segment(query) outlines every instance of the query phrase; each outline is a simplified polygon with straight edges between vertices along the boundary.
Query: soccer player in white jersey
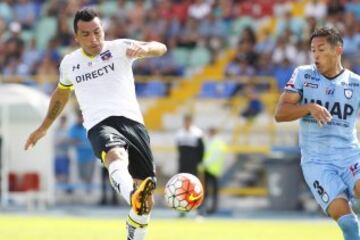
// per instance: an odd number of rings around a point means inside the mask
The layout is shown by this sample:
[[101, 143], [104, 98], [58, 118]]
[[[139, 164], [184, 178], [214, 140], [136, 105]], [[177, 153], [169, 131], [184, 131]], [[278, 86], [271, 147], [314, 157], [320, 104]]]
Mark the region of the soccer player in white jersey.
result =
[[279, 122], [300, 119], [299, 140], [301, 151], [301, 165], [304, 177], [316, 200], [325, 212], [337, 222], [342, 231], [345, 240], [360, 240], [358, 220], [352, 209], [351, 201], [360, 196], [360, 148], [355, 125], [360, 103], [360, 76], [343, 67], [341, 63], [341, 56], [343, 52], [343, 39], [336, 30], [329, 28], [321, 28], [314, 31], [310, 38], [311, 53], [315, 64], [296, 67], [279, 100], [274, 118]]
[[127, 240], [141, 240], [145, 238], [146, 231], [150, 216], [150, 211], [153, 205], [153, 198], [152, 193], [156, 185], [155, 172], [148, 133], [143, 124], [143, 118], [136, 98], [132, 65], [135, 59], [162, 56], [167, 50], [166, 46], [158, 42], [143, 42], [127, 39], [120, 39], [112, 41], [104, 41], [104, 32], [99, 16], [93, 8], [84, 8], [76, 12], [74, 20], [74, 26], [75, 38], [80, 47], [64, 57], [60, 65], [60, 78], [58, 86], [53, 93], [50, 102], [47, 115], [41, 124], [29, 137], [25, 145], [25, 150], [33, 147], [39, 139], [45, 136], [48, 129], [59, 115], [68, 101], [71, 94], [71, 89], [74, 89], [84, 118], [84, 125], [88, 132], [88, 137], [95, 153], [102, 161], [109, 171], [110, 180], [115, 190], [132, 206], [127, 219]]

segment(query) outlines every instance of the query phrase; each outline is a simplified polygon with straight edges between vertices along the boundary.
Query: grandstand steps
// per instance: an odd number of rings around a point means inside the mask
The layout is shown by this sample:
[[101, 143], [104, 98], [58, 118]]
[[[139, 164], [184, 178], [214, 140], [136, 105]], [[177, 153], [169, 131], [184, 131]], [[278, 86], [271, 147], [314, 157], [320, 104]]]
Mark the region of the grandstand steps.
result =
[[223, 53], [223, 55], [219, 58], [218, 59], [215, 65], [206, 66], [203, 73], [203, 77], [207, 80], [211, 79], [212, 80], [218, 80], [220, 81], [224, 79], [224, 74], [226, 66], [234, 57], [236, 53], [236, 51], [232, 49], [229, 49]]
[[264, 166], [263, 166], [262, 162], [258, 162], [252, 161], [253, 162], [248, 162], [245, 166], [244, 164], [244, 168], [246, 171], [253, 172], [258, 172], [262, 170], [263, 170]]
[[214, 64], [205, 66], [203, 69], [196, 73], [189, 79], [184, 79], [171, 90], [169, 96], [164, 98], [159, 98], [156, 104], [147, 111], [144, 115], [145, 122], [148, 128], [152, 130], [158, 130], [162, 129], [163, 125], [162, 120], [165, 113], [171, 113], [175, 112], [178, 107], [185, 104], [190, 100], [196, 97], [198, 94], [204, 81], [210, 79], [217, 80], [221, 80], [223, 77], [223, 72], [226, 65], [233, 55], [234, 51], [229, 50], [224, 53], [223, 56], [217, 59]]
[[176, 89], [172, 90], [169, 97], [163, 98], [158, 99], [157, 103], [144, 114], [144, 118], [148, 129], [155, 130], [161, 130], [163, 125], [162, 123], [162, 119], [165, 113], [174, 112], [178, 106], [185, 104], [188, 99], [195, 97], [197, 93], [200, 89], [202, 83], [199, 79], [199, 76], [195, 76], [192, 81], [187, 80], [183, 80], [184, 83], [179, 85]]
[[234, 182], [227, 185], [231, 186], [254, 186], [256, 182], [256, 175], [252, 173], [248, 172], [239, 172], [234, 176], [233, 181]]

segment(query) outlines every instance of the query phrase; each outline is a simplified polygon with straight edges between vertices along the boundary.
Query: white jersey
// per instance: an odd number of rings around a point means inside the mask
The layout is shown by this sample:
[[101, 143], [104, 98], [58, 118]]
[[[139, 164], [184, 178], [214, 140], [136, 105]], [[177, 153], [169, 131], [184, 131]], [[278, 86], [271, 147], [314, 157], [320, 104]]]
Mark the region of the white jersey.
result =
[[202, 139], [203, 135], [203, 133], [201, 129], [193, 125], [192, 124], [188, 130], [187, 130], [184, 128], [179, 129], [176, 135], [176, 143], [179, 147], [180, 146], [197, 147], [198, 145], [199, 139]]
[[86, 56], [82, 49], [76, 50], [64, 57], [60, 65], [60, 81], [59, 86], [63, 88], [74, 87], [76, 96], [84, 118], [84, 125], [87, 130], [91, 129], [94, 125], [111, 116], [123, 116], [143, 124], [143, 118], [136, 97], [134, 79], [132, 69], [132, 65], [135, 59], [126, 57], [126, 49], [132, 44], [132, 40], [126, 39], [120, 39], [112, 41], [105, 41], [103, 49], [100, 54], [92, 58]]

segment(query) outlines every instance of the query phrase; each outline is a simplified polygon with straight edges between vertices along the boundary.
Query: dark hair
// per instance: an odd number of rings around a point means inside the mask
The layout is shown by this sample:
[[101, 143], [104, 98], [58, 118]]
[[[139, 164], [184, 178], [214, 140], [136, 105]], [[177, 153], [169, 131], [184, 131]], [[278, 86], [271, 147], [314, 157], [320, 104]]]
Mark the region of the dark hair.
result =
[[73, 23], [74, 31], [76, 34], [78, 30], [78, 28], [77, 24], [80, 20], [83, 21], [88, 22], [93, 20], [95, 18], [99, 16], [98, 12], [93, 8], [89, 7], [84, 7], [76, 12]]
[[311, 34], [310, 39], [310, 45], [312, 41], [312, 40], [317, 37], [325, 37], [328, 43], [329, 43], [333, 46], [337, 45], [339, 42], [342, 46], [343, 44], [343, 40], [339, 32], [333, 28], [324, 27], [322, 28], [317, 29]]

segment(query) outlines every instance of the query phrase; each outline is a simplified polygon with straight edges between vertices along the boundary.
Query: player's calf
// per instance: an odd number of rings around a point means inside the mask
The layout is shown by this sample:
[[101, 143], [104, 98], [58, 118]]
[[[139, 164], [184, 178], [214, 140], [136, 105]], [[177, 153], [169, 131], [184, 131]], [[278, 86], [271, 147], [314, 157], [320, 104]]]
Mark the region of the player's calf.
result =
[[337, 222], [341, 229], [345, 240], [360, 240], [360, 235], [359, 230], [358, 219], [355, 215], [351, 213], [340, 217]]
[[109, 176], [111, 184], [118, 194], [119, 194], [131, 205], [131, 201], [130, 196], [134, 189], [134, 182], [128, 170], [128, 152], [123, 148], [119, 148], [117, 147], [110, 150], [107, 154], [105, 161], [105, 165], [108, 166]]
[[357, 217], [353, 214], [351, 207], [349, 204], [348, 200], [340, 196], [339, 197], [333, 200], [330, 204], [327, 210], [328, 214], [337, 222], [343, 233], [344, 237], [345, 240], [360, 240], [358, 221]]

